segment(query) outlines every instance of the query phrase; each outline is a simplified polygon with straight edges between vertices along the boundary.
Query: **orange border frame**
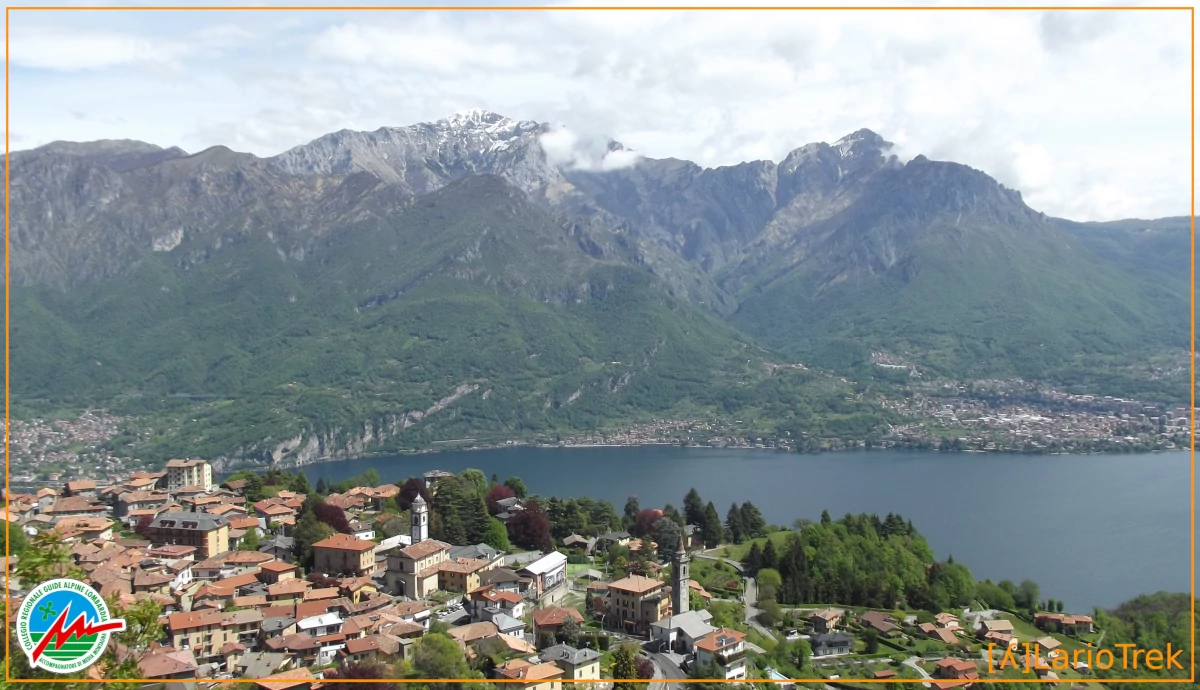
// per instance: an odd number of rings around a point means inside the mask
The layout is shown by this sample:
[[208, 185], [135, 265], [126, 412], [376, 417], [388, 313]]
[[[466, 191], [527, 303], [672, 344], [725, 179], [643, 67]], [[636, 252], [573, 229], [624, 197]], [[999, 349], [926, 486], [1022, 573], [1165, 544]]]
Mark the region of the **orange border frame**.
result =
[[[957, 6], [745, 6], [639, 6], [631, 7], [609, 6], [448, 6], [426, 5], [400, 6], [204, 6], [85, 6], [79, 6], [5, 6], [5, 134], [4, 138], [5, 238], [4, 279], [5, 283], [4, 414], [5, 498], [8, 494], [8, 403], [8, 321], [11, 311], [8, 295], [8, 259], [11, 255], [8, 239], [8, 199], [10, 188], [8, 169], [10, 127], [8, 123], [8, 93], [10, 62], [8, 57], [8, 14], [12, 11], [50, 12], [97, 11], [379, 11], [387, 12], [446, 11], [632, 11], [731, 11], [738, 10], [783, 12], [808, 10], [875, 11], [926, 10], [935, 11], [1185, 11], [1192, 20], [1192, 174], [1192, 296], [1192, 362], [1192, 406], [1190, 410], [1192, 445], [1189, 450], [1192, 461], [1192, 646], [1190, 653], [1191, 678], [1073, 679], [1069, 683], [1196, 683], [1195, 625], [1195, 503], [1196, 347], [1195, 285], [1196, 270], [1195, 135], [1196, 114], [1195, 101], [1196, 46], [1194, 6]], [[524, 683], [523, 680], [447, 678], [426, 679], [384, 678], [343, 680], [343, 683], [513, 683]], [[4, 673], [6, 683], [159, 683], [151, 679], [116, 679], [76, 680], [45, 678], [12, 678], [8, 672], [8, 657], [6, 653]], [[654, 680], [621, 680], [624, 683], [747, 683], [743, 680], [709, 679], [667, 679]], [[975, 683], [1059, 683], [1063, 680], [980, 678]], [[828, 678], [802, 678], [783, 680], [756, 678], [751, 683], [828, 683]], [[5, 649], [11, 649], [11, 601], [5, 591]], [[852, 683], [923, 683], [923, 679], [891, 679], [853, 678]], [[249, 683], [254, 679], [234, 678], [217, 680], [191, 680], [209, 683]], [[607, 683], [611, 680], [586, 680], [562, 679], [559, 683]], [[8, 536], [11, 523], [5, 520], [5, 560], [8, 556]]]

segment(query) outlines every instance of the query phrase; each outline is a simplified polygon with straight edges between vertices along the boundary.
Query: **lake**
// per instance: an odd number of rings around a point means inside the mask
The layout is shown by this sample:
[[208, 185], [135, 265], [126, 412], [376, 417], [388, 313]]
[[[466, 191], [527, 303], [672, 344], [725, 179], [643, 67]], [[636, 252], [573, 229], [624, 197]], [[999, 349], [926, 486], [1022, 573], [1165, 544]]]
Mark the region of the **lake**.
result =
[[620, 514], [628, 495], [636, 494], [642, 507], [681, 506], [684, 495], [692, 486], [724, 516], [732, 502], [753, 501], [770, 523], [788, 526], [798, 517], [816, 520], [825, 508], [836, 518], [848, 512], [898, 513], [911, 520], [941, 559], [949, 555], [971, 568], [977, 579], [1032, 579], [1040, 585], [1043, 597], [1062, 599], [1069, 610], [1088, 611], [1094, 606], [1110, 607], [1139, 594], [1161, 590], [1188, 591], [1191, 564], [1190, 455], [1186, 452], [1109, 455], [1036, 455], [887, 450], [800, 454], [751, 449], [652, 447], [518, 448], [365, 458], [302, 467], [310, 480], [339, 481], [375, 468], [385, 482], [397, 482], [435, 468], [458, 472], [470, 466], [490, 475], [521, 477], [531, 493], [562, 498], [585, 496], [611, 501]]

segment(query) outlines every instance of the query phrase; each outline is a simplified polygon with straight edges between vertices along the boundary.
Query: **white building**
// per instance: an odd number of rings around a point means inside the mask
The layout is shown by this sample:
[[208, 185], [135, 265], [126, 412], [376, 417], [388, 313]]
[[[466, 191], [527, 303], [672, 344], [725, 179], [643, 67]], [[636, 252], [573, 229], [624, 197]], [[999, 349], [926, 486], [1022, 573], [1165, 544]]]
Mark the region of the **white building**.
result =
[[555, 551], [545, 555], [521, 569], [517, 572], [533, 579], [533, 585], [531, 589], [539, 600], [545, 597], [566, 581], [566, 573], [567, 557], [562, 553]]
[[702, 669], [706, 669], [713, 664], [726, 680], [745, 680], [747, 677], [746, 662], [745, 634], [728, 628], [721, 628], [697, 640], [694, 645], [696, 653], [695, 664]]
[[671, 616], [651, 624], [651, 636], [662, 643], [664, 647], [682, 654], [687, 654], [693, 651], [696, 641], [716, 630], [710, 623], [713, 614], [706, 610], [695, 610]]
[[343, 620], [339, 614], [335, 612], [327, 613], [302, 619], [297, 622], [297, 628], [299, 632], [303, 632], [315, 637], [340, 633], [343, 624]]
[[206, 492], [211, 491], [213, 486], [211, 465], [204, 460], [171, 460], [166, 463], [168, 486], [168, 491], [176, 491], [184, 487], [197, 486], [202, 488]]

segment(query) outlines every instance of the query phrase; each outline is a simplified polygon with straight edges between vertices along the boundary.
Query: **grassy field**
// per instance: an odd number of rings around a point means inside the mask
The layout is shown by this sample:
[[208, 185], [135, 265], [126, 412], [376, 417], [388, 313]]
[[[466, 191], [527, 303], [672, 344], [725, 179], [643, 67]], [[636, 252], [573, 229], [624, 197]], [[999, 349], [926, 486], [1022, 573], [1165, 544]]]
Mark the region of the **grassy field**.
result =
[[781, 553], [786, 543], [787, 537], [794, 532], [791, 530], [784, 530], [772, 533], [765, 537], [748, 541], [742, 544], [729, 546], [722, 549], [722, 556], [739, 562], [743, 561], [750, 550], [753, 543], [757, 543], [761, 549], [765, 548], [766, 544], [768, 540], [774, 542], [776, 550]]

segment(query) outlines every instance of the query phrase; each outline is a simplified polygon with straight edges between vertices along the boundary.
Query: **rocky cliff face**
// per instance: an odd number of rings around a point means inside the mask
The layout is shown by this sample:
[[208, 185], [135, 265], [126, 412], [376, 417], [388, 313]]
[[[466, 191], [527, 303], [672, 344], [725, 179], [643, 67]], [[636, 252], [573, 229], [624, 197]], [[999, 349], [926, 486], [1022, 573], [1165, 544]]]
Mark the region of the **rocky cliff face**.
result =
[[[590, 301], [611, 291], [612, 276], [653, 276], [652, 289], [697, 304], [784, 349], [801, 335], [846, 333], [846, 305], [889, 305], [905, 315], [883, 324], [870, 309], [858, 319], [878, 326], [884, 346], [897, 333], [930, 325], [922, 313], [937, 294], [941, 313], [969, 313], [1007, 283], [1021, 285], [1020, 300], [994, 305], [1006, 318], [1035, 313], [1044, 294], [1093, 294], [1095, 276], [1106, 276], [1106, 296], [1071, 307], [1090, 322], [1176, 329], [1176, 281], [1150, 295], [1139, 288], [1127, 262], [1112, 263], [1113, 250], [1097, 256], [1079, 234], [1027, 207], [1019, 195], [978, 170], [921, 156], [905, 163], [892, 156], [892, 145], [876, 133], [861, 129], [833, 143], [806, 143], [779, 161], [753, 161], [711, 170], [677, 159], [643, 159], [615, 171], [584, 170], [552, 163], [541, 143], [549, 126], [473, 110], [434, 122], [362, 132], [340, 130], [266, 160], [218, 146], [195, 154], [129, 141], [54, 144], [12, 154], [12, 284], [62, 289], [99, 284], [162, 265], [194, 274], [221, 257], [245, 254], [235, 271], [275, 275], [263, 262], [283, 262], [279, 292], [289, 300], [318, 277], [343, 299], [313, 303], [363, 310], [390, 303], [436, 278], [450, 278], [558, 306]], [[1155, 313], [1151, 322], [1139, 322], [1134, 304]], [[955, 284], [913, 282], [921, 272]], [[1041, 266], [1056, 267], [1053, 280], [1031, 271]], [[772, 335], [781, 323], [792, 323], [784, 335]]]

